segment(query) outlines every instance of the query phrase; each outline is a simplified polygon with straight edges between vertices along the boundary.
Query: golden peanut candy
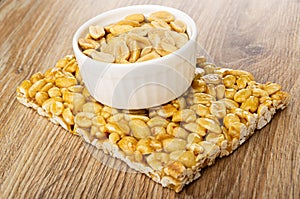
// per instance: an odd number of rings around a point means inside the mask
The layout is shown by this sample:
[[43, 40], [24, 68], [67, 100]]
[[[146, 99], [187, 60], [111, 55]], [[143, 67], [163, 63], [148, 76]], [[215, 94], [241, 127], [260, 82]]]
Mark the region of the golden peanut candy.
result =
[[265, 97], [269, 96], [268, 92], [260, 88], [253, 88], [252, 91], [252, 95], [256, 97]]
[[169, 154], [164, 152], [154, 152], [153, 155], [155, 159], [161, 161], [163, 163], [168, 163], [170, 158]]
[[196, 133], [200, 135], [201, 136], [205, 136], [206, 134], [206, 129], [201, 126], [197, 123], [193, 122], [194, 123], [188, 123], [183, 125], [184, 128], [189, 131], [193, 133]]
[[172, 160], [177, 161], [180, 157], [185, 151], [183, 150], [176, 150], [178, 151], [174, 151], [169, 154], [169, 158]]
[[249, 81], [250, 83], [251, 79], [250, 80], [249, 76], [243, 75], [239, 77], [236, 81], [236, 82], [238, 89], [242, 89], [246, 87]]
[[187, 140], [188, 144], [197, 143], [203, 140], [201, 136], [197, 133], [190, 133], [187, 138]]
[[196, 164], [195, 158], [196, 160], [194, 153], [191, 151], [186, 151], [179, 157], [178, 161], [180, 161], [185, 167], [190, 168]]
[[151, 154], [150, 155], [146, 157], [146, 160], [150, 167], [154, 170], [161, 171], [162, 167], [163, 169], [162, 163], [161, 161], [156, 159], [153, 153]]
[[73, 60], [69, 62], [64, 66], [63, 71], [70, 72], [70, 73], [74, 73], [78, 67], [77, 63], [75, 59], [73, 59]]
[[223, 119], [223, 123], [227, 129], [228, 128], [229, 128], [231, 124], [235, 123], [236, 122], [240, 122], [240, 118], [235, 114], [234, 113], [230, 113], [226, 115]]
[[67, 88], [78, 84], [77, 79], [73, 77], [62, 77], [55, 80], [55, 85], [60, 88]]
[[44, 75], [40, 72], [38, 72], [34, 74], [30, 77], [30, 80], [33, 84], [38, 81], [42, 79], [44, 79]]
[[267, 91], [269, 95], [271, 95], [275, 93], [281, 89], [281, 86], [279, 84], [273, 83], [268, 83], [262, 88], [266, 91]]
[[105, 119], [101, 116], [97, 115], [99, 116], [93, 117], [92, 122], [93, 125], [99, 127], [106, 125], [106, 123]]
[[39, 90], [40, 91], [47, 82], [43, 79], [42, 79], [40, 80], [39, 80], [32, 84], [32, 86], [28, 89], [28, 93], [29, 97], [33, 98], [36, 94]]
[[204, 148], [198, 144], [196, 143], [191, 143], [188, 147], [188, 149], [194, 153], [196, 155], [200, 154], [204, 152]]
[[173, 122], [169, 122], [171, 123], [168, 123], [167, 127], [166, 130], [167, 128], [167, 133], [171, 135], [173, 135], [174, 132], [173, 132], [175, 128], [179, 126], [179, 125]]
[[234, 95], [235, 95], [237, 91], [236, 90], [232, 88], [227, 88], [229, 89], [225, 89], [225, 98], [232, 99], [234, 99]]
[[140, 22], [138, 23], [144, 22], [145, 18], [143, 14], [132, 14], [127, 16], [123, 19], [127, 20], [134, 21]]
[[41, 106], [49, 97], [47, 93], [45, 92], [37, 92], [35, 96], [35, 99], [39, 106], [40, 105]]
[[138, 162], [142, 162], [143, 160], [143, 156], [139, 151], [135, 151], [133, 157], [134, 155], [134, 161]]
[[107, 122], [114, 123], [118, 122], [123, 119], [124, 119], [124, 114], [122, 113], [118, 113], [116, 114], [115, 114], [111, 116], [107, 119]]
[[206, 118], [199, 118], [195, 121], [203, 127], [212, 132], [217, 133], [222, 133], [222, 129], [220, 127], [214, 120]]
[[150, 144], [150, 146], [156, 150], [157, 151], [161, 151], [162, 147], [162, 143], [158, 140], [154, 139], [151, 139]]
[[63, 68], [67, 65], [70, 60], [69, 60], [65, 57], [57, 61], [57, 63], [55, 65], [56, 68]]
[[141, 120], [145, 122], [148, 122], [150, 118], [148, 116], [142, 115], [130, 114], [126, 114], [125, 117], [126, 120], [130, 121], [131, 120], [135, 120], [136, 119]]
[[134, 137], [128, 136], [124, 136], [118, 143], [118, 145], [122, 151], [123, 150], [126, 154], [132, 154], [134, 153], [136, 149], [137, 141]]
[[17, 91], [18, 91], [24, 95], [26, 96], [24, 97], [28, 97], [28, 92], [29, 88], [33, 85], [32, 84], [29, 80], [24, 80], [21, 84], [17, 89]]
[[90, 26], [89, 29], [89, 33], [92, 38], [96, 40], [99, 39], [105, 35], [105, 32], [103, 27], [96, 25], [98, 26]]
[[92, 119], [94, 116], [94, 114], [92, 113], [85, 112], [81, 112], [77, 114], [74, 119], [75, 124], [79, 126], [80, 127], [84, 128], [88, 128], [92, 126]]
[[172, 119], [173, 122], [185, 122], [189, 123], [190, 122], [194, 122], [196, 119], [196, 115], [194, 111], [189, 109], [182, 109], [184, 110], [180, 110], [174, 113]]
[[50, 107], [50, 112], [54, 115], [58, 116], [62, 114], [64, 109], [64, 106], [62, 102], [55, 101], [57, 102], [52, 103]]
[[201, 93], [203, 93], [207, 91], [207, 84], [203, 81], [205, 80], [199, 79], [194, 79], [192, 83], [192, 88]]
[[232, 144], [232, 150], [238, 149], [237, 148], [239, 145], [239, 140], [237, 138], [233, 138], [232, 141], [231, 146]]
[[160, 56], [159, 54], [154, 51], [141, 57], [136, 61], [139, 62], [151, 60], [157, 58], [161, 57]]
[[202, 79], [208, 84], [212, 84], [216, 85], [221, 83], [222, 79], [220, 75], [216, 74], [208, 74], [202, 77]]
[[208, 84], [207, 87], [207, 94], [208, 94], [216, 98], [216, 94], [215, 85], [211, 84]]
[[116, 122], [117, 125], [121, 131], [127, 135], [131, 134], [130, 133], [130, 128], [127, 121], [123, 120]]
[[67, 92], [63, 93], [63, 99], [67, 102], [71, 104], [77, 105], [75, 106], [74, 107], [73, 111], [76, 115], [76, 113], [82, 110], [82, 107], [85, 103], [85, 99], [83, 95], [79, 93], [71, 93], [71, 94]]
[[256, 111], [259, 105], [259, 101], [258, 97], [251, 96], [243, 102], [240, 107], [241, 108], [244, 110], [249, 111], [253, 113]]
[[47, 83], [46, 83], [40, 91], [43, 92], [48, 92], [49, 89], [53, 87], [53, 83], [49, 82]]
[[236, 102], [230, 99], [225, 98], [219, 101], [222, 102], [225, 104], [227, 110], [228, 108], [229, 110], [233, 108], [239, 108], [239, 104]]
[[154, 150], [150, 145], [151, 139], [149, 138], [143, 138], [141, 139], [137, 142], [136, 149], [137, 150], [143, 154], [143, 155], [152, 153]]
[[242, 89], [238, 91], [237, 91], [234, 96], [234, 101], [239, 102], [237, 103], [241, 103], [243, 102], [251, 96], [252, 92], [250, 89]]
[[187, 138], [189, 134], [184, 128], [180, 127], [175, 127], [173, 130], [173, 136], [179, 138], [185, 139]]
[[179, 161], [175, 161], [165, 167], [164, 170], [165, 173], [170, 176], [176, 179], [180, 178], [183, 174], [186, 169], [184, 165], [180, 162]]
[[120, 137], [118, 133], [112, 132], [114, 133], [110, 133], [108, 137], [110, 142], [114, 144], [116, 144], [120, 139]]
[[103, 107], [104, 106], [100, 104], [95, 102], [89, 102], [85, 103], [82, 107], [82, 111], [84, 112], [88, 112], [96, 114], [100, 113]]
[[149, 128], [145, 122], [141, 120], [136, 119], [134, 120], [129, 121], [129, 125], [133, 135], [135, 136], [133, 137], [140, 138], [145, 138], [151, 135], [150, 129]]
[[68, 90], [72, 92], [81, 93], [83, 92], [84, 87], [81, 85], [76, 85], [68, 87]]
[[116, 114], [119, 112], [117, 110], [107, 106], [105, 106], [102, 108], [101, 115], [102, 116], [106, 119], [110, 117], [111, 115]]
[[117, 36], [123, 33], [125, 33], [133, 29], [133, 26], [129, 25], [114, 25], [110, 28], [110, 32], [111, 32], [113, 36]]
[[[98, 128], [96, 132], [95, 130], [95, 137], [98, 139], [106, 139], [107, 137], [106, 133], [105, 133], [100, 130]], [[94, 127], [93, 125], [91, 129], [94, 129]]]
[[216, 101], [215, 97], [205, 93], [195, 93], [193, 101], [196, 104], [207, 104], [211, 102], [212, 101]]
[[147, 124], [150, 128], [158, 126], [156, 127], [167, 127], [168, 123], [169, 122], [165, 119], [161, 117], [157, 116], [152, 118], [147, 122]]
[[184, 97], [180, 97], [178, 98], [172, 102], [174, 107], [179, 110], [185, 109], [186, 107], [186, 101]]
[[225, 86], [223, 85], [218, 85], [215, 87], [216, 93], [217, 100], [218, 98], [219, 100], [224, 98], [225, 96]]
[[245, 125], [245, 124], [239, 122], [235, 122], [231, 124], [228, 130], [228, 134], [231, 136], [239, 139], [240, 137], [241, 132], [246, 130], [248, 128]]
[[126, 134], [126, 133], [120, 129], [120, 127], [115, 123], [107, 123], [105, 126], [105, 127], [109, 133], [117, 133], [121, 136], [127, 135]]
[[47, 113], [50, 113], [50, 108], [53, 102], [54, 103], [57, 101], [53, 98], [48, 98], [50, 99], [45, 100], [42, 105], [43, 110]]
[[254, 79], [254, 78], [252, 74], [246, 71], [238, 70], [227, 70], [222, 73], [224, 77], [225, 76], [229, 75], [238, 76], [247, 76], [252, 82]]
[[91, 39], [83, 38], [79, 38], [78, 43], [80, 47], [84, 50], [91, 49], [98, 49], [100, 46], [101, 45], [97, 42]]
[[223, 118], [226, 114], [226, 107], [224, 102], [220, 101], [216, 101], [212, 102], [212, 103], [210, 107], [210, 110], [211, 114], [217, 117], [218, 118]]
[[156, 136], [157, 135], [162, 134], [166, 134], [166, 130], [165, 127], [159, 126], [155, 126], [151, 128], [151, 130], [152, 134]]
[[282, 100], [284, 95], [283, 94], [280, 90], [279, 92], [275, 92], [277, 93], [271, 95], [271, 99], [274, 100]]
[[173, 105], [169, 104], [167, 105], [165, 105], [161, 107], [161, 108], [157, 110], [157, 114], [162, 117], [167, 118], [173, 116], [173, 115], [177, 110]]
[[163, 149], [167, 152], [172, 152], [178, 150], [184, 150], [186, 146], [187, 143], [186, 140], [185, 140], [178, 138], [167, 138], [162, 141], [163, 145]]
[[59, 88], [57, 87], [53, 87], [48, 90], [48, 95], [51, 97], [60, 97], [62, 94]]
[[73, 116], [72, 112], [70, 108], [65, 108], [62, 113], [63, 118], [66, 122], [66, 123], [70, 125], [74, 125], [74, 114]]
[[214, 74], [215, 70], [216, 70], [216, 66], [213, 64], [207, 63], [202, 64], [205, 65], [203, 67], [205, 74], [206, 75], [210, 74]]
[[174, 21], [175, 18], [174, 15], [169, 12], [165, 11], [156, 11], [158, 12], [151, 13], [149, 17], [148, 16], [148, 20], [152, 22], [153, 21], [162, 20], [168, 23], [172, 21]]
[[171, 25], [172, 29], [176, 31], [176, 32], [183, 33], [185, 32], [187, 27], [185, 23], [179, 20], [175, 20], [175, 21], [170, 22], [170, 27]]
[[220, 146], [221, 144], [225, 139], [224, 135], [222, 134], [210, 133], [206, 135], [205, 140], [206, 141], [216, 144]]
[[232, 75], [226, 75], [223, 79], [223, 84], [224, 84], [226, 88], [231, 88], [235, 85], [236, 81], [236, 77]]
[[[206, 155], [210, 157], [215, 155], [219, 153], [220, 151], [220, 150], [219, 146], [210, 142], [204, 141], [203, 141], [198, 144], [202, 147], [203, 147], [204, 151], [201, 153], [204, 155]], [[197, 156], [196, 161], [198, 161], [199, 160]]]

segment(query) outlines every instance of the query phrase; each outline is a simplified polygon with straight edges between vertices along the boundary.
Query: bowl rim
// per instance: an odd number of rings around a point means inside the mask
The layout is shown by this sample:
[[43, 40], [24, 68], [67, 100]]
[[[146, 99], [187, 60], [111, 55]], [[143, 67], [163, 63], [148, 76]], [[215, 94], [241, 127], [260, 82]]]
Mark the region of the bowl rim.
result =
[[[146, 64], [166, 61], [169, 58], [175, 55], [180, 55], [180, 52], [185, 50], [192, 42], [196, 42], [197, 38], [197, 28], [195, 22], [189, 15], [182, 11], [178, 9], [166, 6], [149, 4], [143, 4], [141, 5], [135, 5], [123, 7], [118, 8], [106, 11], [84, 22], [76, 31], [73, 37], [72, 44], [75, 55], [75, 57], [78, 53], [86, 59], [95, 63], [95, 64], [100, 63], [105, 64], [109, 64], [111, 68], [112, 67], [116, 67], [116, 68], [120, 67], [124, 68], [124, 67], [128, 68], [129, 67], [137, 67], [137, 66]], [[187, 19], [190, 26], [191, 37], [189, 39], [182, 47], [171, 53], [165, 56], [156, 59], [126, 64], [114, 63], [109, 63], [96, 60], [93, 59], [85, 55], [80, 49], [78, 44], [78, 40], [82, 33], [87, 30], [90, 25], [94, 24], [102, 18], [106, 16], [114, 13], [118, 11], [135, 10], [133, 9], [137, 10], [140, 8], [145, 8], [146, 5], [149, 9], [153, 9], [155, 10], [159, 9], [164, 10], [164, 9], [172, 13], [173, 14], [172, 12], [178, 13], [184, 16], [186, 20]], [[187, 21], [183, 22], [187, 23]]]

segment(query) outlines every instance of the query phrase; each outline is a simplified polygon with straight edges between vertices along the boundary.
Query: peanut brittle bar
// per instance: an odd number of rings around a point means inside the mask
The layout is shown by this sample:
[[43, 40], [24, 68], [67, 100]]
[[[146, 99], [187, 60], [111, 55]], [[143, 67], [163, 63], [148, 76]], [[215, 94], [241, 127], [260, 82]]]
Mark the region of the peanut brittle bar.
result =
[[39, 72], [35, 74], [28, 80], [24, 80], [17, 89], [17, 99], [23, 104], [36, 110], [41, 115], [49, 118], [51, 122], [60, 125], [68, 131], [81, 136], [84, 140], [114, 157], [121, 159], [134, 169], [145, 174], [155, 181], [178, 192], [187, 184], [200, 177], [201, 169], [214, 163], [216, 158], [229, 155], [254, 133], [254, 129], [261, 129], [269, 122], [277, 110], [285, 108], [289, 101], [289, 94], [280, 90], [281, 86], [275, 83], [262, 84], [255, 82], [252, 74], [246, 71], [218, 68], [208, 62], [202, 57], [198, 59], [195, 77], [189, 90], [180, 97], [166, 104], [154, 108], [139, 110], [119, 110], [104, 105], [96, 101], [89, 93], [82, 81], [75, 57], [70, 55], [58, 61], [54, 68], [50, 69], [43, 74]]

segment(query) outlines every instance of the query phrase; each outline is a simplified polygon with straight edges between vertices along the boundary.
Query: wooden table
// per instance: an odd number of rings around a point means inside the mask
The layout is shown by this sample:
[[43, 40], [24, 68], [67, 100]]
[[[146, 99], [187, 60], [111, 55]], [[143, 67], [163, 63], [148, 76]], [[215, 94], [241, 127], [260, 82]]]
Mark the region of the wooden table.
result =
[[[299, 0], [242, 0], [213, 0], [209, 1], [181, 0], [164, 1], [138, 0], [121, 1], [117, 0], [100, 1], [88, 0], [84, 1], [58, 0], [43, 1], [25, 0], [0, 0], [0, 7], [0, 124], [0, 198], [201, 198], [300, 198], [300, 103], [300, 4]], [[287, 109], [276, 114], [271, 123], [257, 133], [229, 157], [218, 160], [215, 165], [204, 170], [201, 178], [185, 188], [182, 192], [178, 194], [155, 183], [144, 175], [132, 172], [129, 168], [115, 169], [105, 163], [105, 158], [100, 160], [91, 154], [88, 146], [78, 137], [74, 136], [17, 102], [15, 90], [22, 80], [27, 79], [36, 72], [40, 71], [44, 72], [60, 58], [68, 54], [72, 54], [72, 37], [77, 28], [88, 19], [102, 12], [119, 7], [136, 4], [152, 4], [165, 5], [180, 9], [189, 14], [197, 23], [199, 35], [198, 42], [217, 65], [251, 71], [259, 82], [273, 81], [283, 85], [284, 90], [292, 93], [291, 102]]]

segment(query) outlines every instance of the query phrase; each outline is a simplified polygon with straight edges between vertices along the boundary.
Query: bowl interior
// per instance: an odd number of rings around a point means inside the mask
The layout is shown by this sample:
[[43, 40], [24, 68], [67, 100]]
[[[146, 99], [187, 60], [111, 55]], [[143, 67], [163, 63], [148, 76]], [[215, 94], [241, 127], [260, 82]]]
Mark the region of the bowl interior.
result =
[[[172, 8], [164, 6], [156, 5], [134, 5], [136, 6], [131, 6], [119, 8], [105, 12], [91, 19], [86, 22], [78, 29], [73, 38], [73, 48], [75, 52], [75, 55], [79, 53], [80, 54], [88, 59], [92, 59], [82, 53], [79, 47], [78, 43], [78, 39], [85, 36], [88, 32], [89, 26], [94, 25], [98, 25], [105, 26], [116, 22], [131, 14], [139, 13], [143, 14], [147, 17], [152, 13], [158, 11], [167, 11], [173, 14], [175, 18], [185, 22], [187, 26], [187, 33], [189, 36], [189, 40], [186, 44], [176, 51], [177, 54], [180, 54], [180, 51], [184, 51], [186, 45], [189, 45], [189, 43], [195, 43], [197, 38], [197, 29], [195, 23], [192, 18], [183, 12], [179, 10]], [[121, 67], [130, 67], [133, 65], [137, 65], [141, 63], [121, 64], [117, 64], [113, 63], [110, 65], [113, 67], [118, 67], [121, 65]], [[172, 52], [171, 54], [165, 56], [157, 59], [164, 59], [165, 57], [172, 56]], [[95, 63], [100, 62], [95, 60], [94, 59]], [[154, 60], [150, 60], [151, 63]]]

